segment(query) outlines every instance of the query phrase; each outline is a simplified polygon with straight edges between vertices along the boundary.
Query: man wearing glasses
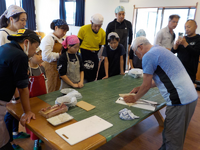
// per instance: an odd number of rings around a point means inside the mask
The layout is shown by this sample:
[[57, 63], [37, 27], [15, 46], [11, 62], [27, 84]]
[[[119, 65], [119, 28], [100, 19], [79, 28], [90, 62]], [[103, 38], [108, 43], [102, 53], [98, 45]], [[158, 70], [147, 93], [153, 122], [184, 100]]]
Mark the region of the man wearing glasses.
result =
[[162, 29], [158, 32], [154, 41], [154, 45], [159, 45], [164, 47], [168, 49], [169, 50], [171, 50], [172, 46], [173, 48], [175, 37], [175, 32], [174, 34], [173, 29], [175, 29], [178, 23], [180, 16], [178, 15], [170, 15], [169, 17], [169, 21], [167, 27], [166, 27]]
[[163, 137], [163, 144], [159, 150], [182, 150], [187, 129], [190, 121], [195, 109], [197, 101], [198, 96], [194, 86], [190, 78], [180, 60], [172, 53], [165, 48], [157, 45], [153, 46], [149, 42], [145, 37], [137, 37], [131, 46], [133, 50], [135, 55], [140, 59], [142, 59], [142, 64], [144, 76], [143, 77], [143, 82], [141, 86], [133, 89], [130, 93], [136, 93], [136, 95], [125, 96], [124, 98], [125, 102], [129, 103], [133, 103], [140, 99], [150, 88], [157, 86], [161, 94], [165, 100], [167, 105], [166, 110], [166, 116], [164, 124]]

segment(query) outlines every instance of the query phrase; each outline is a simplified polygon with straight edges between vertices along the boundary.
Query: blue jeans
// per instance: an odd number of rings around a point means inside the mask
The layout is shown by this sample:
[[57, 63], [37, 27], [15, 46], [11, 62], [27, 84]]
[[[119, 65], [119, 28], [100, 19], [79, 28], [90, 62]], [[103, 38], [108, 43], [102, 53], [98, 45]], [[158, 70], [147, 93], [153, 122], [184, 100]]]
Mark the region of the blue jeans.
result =
[[18, 132], [19, 122], [18, 120], [14, 118], [11, 114], [7, 112], [4, 118], [4, 122], [5, 121], [8, 132], [9, 132], [10, 140], [9, 142], [12, 142], [13, 140], [13, 134], [11, 133], [16, 132]]

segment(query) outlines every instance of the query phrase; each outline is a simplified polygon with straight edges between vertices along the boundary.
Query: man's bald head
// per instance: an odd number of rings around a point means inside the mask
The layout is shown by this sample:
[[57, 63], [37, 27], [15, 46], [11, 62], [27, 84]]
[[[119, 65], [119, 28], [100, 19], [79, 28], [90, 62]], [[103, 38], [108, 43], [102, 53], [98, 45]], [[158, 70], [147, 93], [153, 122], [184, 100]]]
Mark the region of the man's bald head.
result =
[[188, 37], [192, 37], [196, 35], [197, 24], [195, 20], [187, 20], [185, 24], [185, 31]]
[[195, 20], [190, 19], [186, 21], [186, 23], [189, 22], [194, 23], [197, 27], [197, 24]]

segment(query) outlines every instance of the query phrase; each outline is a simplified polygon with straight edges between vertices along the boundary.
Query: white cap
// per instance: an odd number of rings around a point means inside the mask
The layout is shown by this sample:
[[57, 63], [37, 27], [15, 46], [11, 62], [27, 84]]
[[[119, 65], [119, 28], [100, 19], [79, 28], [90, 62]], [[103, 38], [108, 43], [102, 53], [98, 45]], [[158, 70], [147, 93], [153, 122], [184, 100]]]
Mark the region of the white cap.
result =
[[115, 32], [111, 32], [108, 34], [108, 38], [107, 38], [109, 41], [111, 36], [115, 36], [115, 38], [119, 38], [119, 35]]
[[100, 14], [96, 14], [91, 17], [91, 21], [95, 24], [103, 24], [103, 20], [104, 20], [103, 16]]
[[26, 11], [22, 8], [16, 5], [10, 5], [6, 11], [2, 14], [0, 18], [3, 16], [5, 16], [7, 19], [16, 14], [25, 12]]

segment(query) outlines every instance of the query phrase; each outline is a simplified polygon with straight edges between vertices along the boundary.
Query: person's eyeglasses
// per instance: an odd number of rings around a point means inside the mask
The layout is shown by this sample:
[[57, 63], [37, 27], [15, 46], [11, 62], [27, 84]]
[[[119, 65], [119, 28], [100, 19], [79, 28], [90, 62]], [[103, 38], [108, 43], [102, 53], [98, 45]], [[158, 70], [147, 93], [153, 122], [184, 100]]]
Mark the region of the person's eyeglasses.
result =
[[137, 51], [139, 46], [142, 45], [144, 44], [140, 44], [140, 45], [139, 44], [134, 52], [134, 56], [138, 56], [136, 54], [136, 50]]

